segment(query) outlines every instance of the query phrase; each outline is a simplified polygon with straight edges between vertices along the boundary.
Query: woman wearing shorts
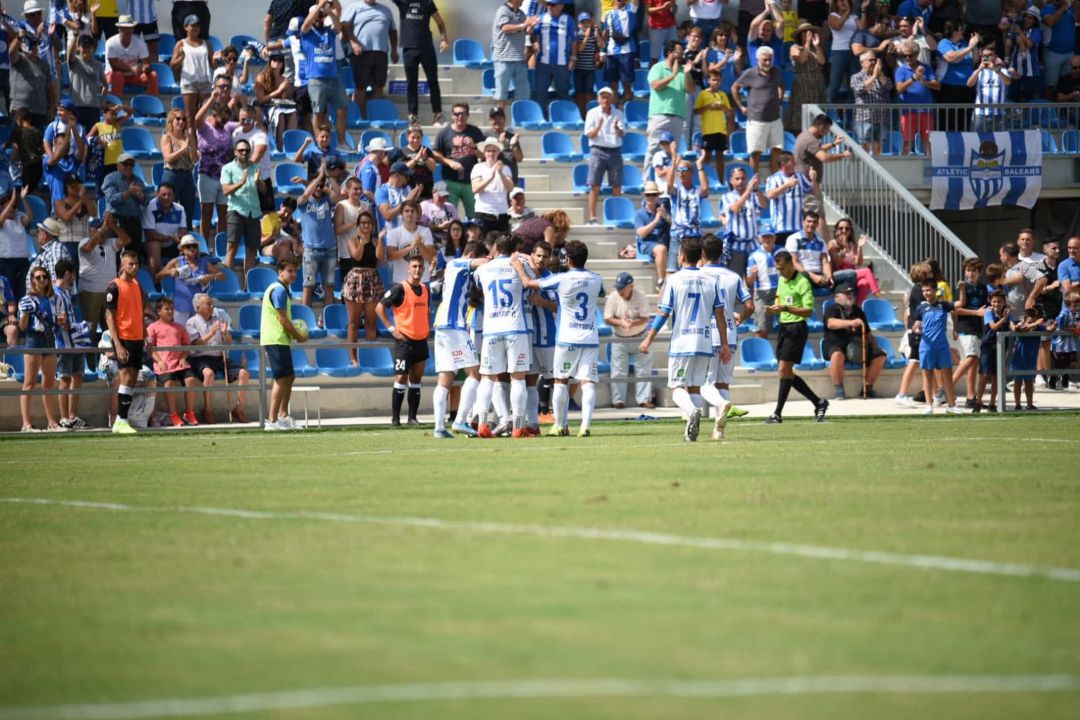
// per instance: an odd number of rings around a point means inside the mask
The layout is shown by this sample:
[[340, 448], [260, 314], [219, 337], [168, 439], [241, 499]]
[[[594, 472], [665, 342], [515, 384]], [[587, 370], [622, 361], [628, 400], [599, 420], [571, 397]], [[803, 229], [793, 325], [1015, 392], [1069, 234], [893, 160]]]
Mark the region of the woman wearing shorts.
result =
[[[364, 210], [357, 216], [357, 231], [349, 241], [349, 252], [354, 265], [343, 281], [342, 296], [346, 304], [348, 315], [347, 341], [351, 343], [357, 342], [360, 319], [363, 315], [366, 340], [372, 341], [376, 339], [376, 306], [384, 291], [383, 283], [377, 271], [377, 266], [385, 260], [385, 244], [375, 233], [375, 219], [370, 211]], [[358, 356], [356, 348], [349, 348], [350, 358], [353, 365], [358, 365]]]

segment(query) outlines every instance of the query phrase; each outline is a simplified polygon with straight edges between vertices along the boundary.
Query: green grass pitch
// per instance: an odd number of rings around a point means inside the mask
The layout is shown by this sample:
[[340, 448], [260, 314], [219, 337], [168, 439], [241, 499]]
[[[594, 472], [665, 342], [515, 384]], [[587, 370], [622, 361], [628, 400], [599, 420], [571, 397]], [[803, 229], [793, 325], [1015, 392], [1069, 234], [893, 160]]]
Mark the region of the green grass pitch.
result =
[[598, 424], [591, 438], [435, 441], [429, 431], [376, 429], [279, 434], [243, 433], [5, 439], [0, 448], [0, 720], [91, 717], [386, 718], [1076, 718], [1080, 707], [1080, 419], [1074, 415], [1020, 417], [839, 419], [831, 422], [731, 423], [728, 442], [685, 445], [675, 422]]

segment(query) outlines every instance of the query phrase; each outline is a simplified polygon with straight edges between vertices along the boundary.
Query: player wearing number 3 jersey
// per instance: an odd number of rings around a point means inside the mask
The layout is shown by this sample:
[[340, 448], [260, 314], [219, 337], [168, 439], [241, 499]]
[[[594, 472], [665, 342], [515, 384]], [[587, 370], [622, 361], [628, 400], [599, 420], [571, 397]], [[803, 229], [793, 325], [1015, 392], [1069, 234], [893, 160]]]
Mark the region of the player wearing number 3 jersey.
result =
[[565, 247], [570, 270], [564, 273], [550, 274], [540, 279], [531, 278], [526, 273], [520, 258], [514, 258], [513, 263], [525, 288], [549, 290], [556, 292], [559, 309], [554, 360], [554, 384], [552, 401], [555, 423], [549, 434], [568, 436], [569, 379], [574, 378], [582, 383], [582, 420], [579, 437], [589, 437], [592, 414], [595, 407], [595, 384], [598, 379], [598, 357], [599, 339], [596, 323], [596, 310], [602, 287], [602, 279], [594, 273], [583, 268], [588, 258], [588, 247], [580, 241], [568, 241]]
[[687, 420], [684, 439], [695, 443], [700, 428], [701, 406], [703, 399], [719, 409], [726, 404], [715, 386], [706, 383], [710, 360], [714, 353], [711, 324], [714, 319], [719, 333], [721, 360], [726, 363], [732, 357], [727, 337], [728, 327], [725, 317], [725, 293], [714, 277], [701, 271], [697, 266], [702, 256], [702, 244], [699, 238], [689, 238], [682, 243], [679, 254], [680, 270], [665, 283], [659, 304], [659, 312], [639, 350], [645, 354], [668, 317], [672, 317], [672, 331], [669, 349], [668, 385], [672, 390], [672, 399], [684, 412]]

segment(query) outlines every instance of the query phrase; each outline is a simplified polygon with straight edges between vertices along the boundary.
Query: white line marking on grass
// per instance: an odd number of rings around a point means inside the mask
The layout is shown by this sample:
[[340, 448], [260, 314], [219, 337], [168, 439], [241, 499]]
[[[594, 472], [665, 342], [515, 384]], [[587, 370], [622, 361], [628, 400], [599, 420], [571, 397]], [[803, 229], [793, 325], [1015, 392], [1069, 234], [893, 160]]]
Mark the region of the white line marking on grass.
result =
[[717, 680], [562, 679], [427, 683], [322, 688], [187, 699], [181, 698], [112, 703], [0, 708], [0, 720], [138, 720], [161, 717], [186, 717], [380, 703], [425, 702], [472, 700], [640, 697], [725, 698], [822, 694], [912, 694], [1054, 692], [1080, 691], [1080, 678], [1068, 675], [956, 675], [950, 676], [806, 676]]
[[377, 524], [482, 533], [526, 535], [540, 537], [614, 541], [742, 552], [755, 552], [827, 560], [850, 561], [979, 574], [1021, 577], [1036, 577], [1080, 583], [1080, 569], [1031, 565], [932, 555], [912, 554], [728, 538], [694, 537], [647, 531], [554, 526], [474, 521], [458, 521], [412, 516], [381, 516], [357, 514], [299, 511], [284, 512], [190, 506], [156, 507], [100, 502], [38, 498], [0, 498], [1, 503], [70, 507], [128, 512], [183, 513], [269, 520], [318, 520], [330, 522]]

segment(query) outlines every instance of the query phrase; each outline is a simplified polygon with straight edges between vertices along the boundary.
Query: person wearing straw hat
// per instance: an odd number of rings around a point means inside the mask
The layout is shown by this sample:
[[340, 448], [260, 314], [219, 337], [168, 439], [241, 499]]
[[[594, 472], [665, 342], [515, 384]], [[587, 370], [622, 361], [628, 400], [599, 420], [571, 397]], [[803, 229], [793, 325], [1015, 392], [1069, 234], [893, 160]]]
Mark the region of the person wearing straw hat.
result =
[[108, 39], [105, 44], [105, 55], [109, 70], [107, 74], [111, 93], [119, 97], [125, 95], [125, 86], [132, 85], [144, 88], [146, 94], [157, 97], [159, 93], [157, 73], [152, 69], [148, 47], [143, 39], [134, 35], [135, 22], [131, 15], [120, 15], [117, 21], [118, 34]]
[[35, 270], [44, 269], [51, 276], [58, 261], [68, 256], [60, 238], [63, 233], [63, 227], [58, 220], [48, 216], [37, 225], [37, 240], [38, 253], [31, 261], [26, 277], [25, 284], [26, 289], [32, 287], [31, 279]]
[[671, 217], [668, 204], [660, 203], [660, 192], [656, 183], [648, 180], [643, 189], [644, 204], [635, 212], [634, 221], [638, 255], [643, 255], [653, 259], [657, 274], [656, 287], [662, 287], [666, 279], [668, 268], [668, 255], [670, 243]]
[[500, 157], [502, 145], [497, 138], [489, 137], [479, 145], [484, 158], [483, 162], [475, 164], [471, 173], [471, 182], [475, 200], [474, 218], [481, 222], [485, 233], [492, 230], [509, 231], [509, 220], [507, 194], [513, 186], [511, 170], [504, 165]]

